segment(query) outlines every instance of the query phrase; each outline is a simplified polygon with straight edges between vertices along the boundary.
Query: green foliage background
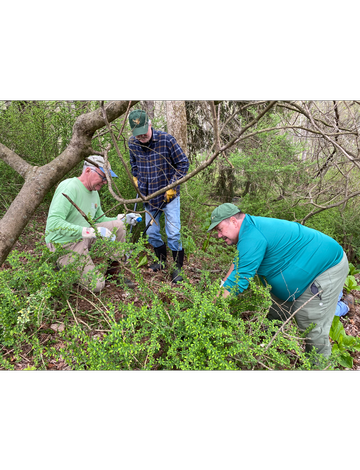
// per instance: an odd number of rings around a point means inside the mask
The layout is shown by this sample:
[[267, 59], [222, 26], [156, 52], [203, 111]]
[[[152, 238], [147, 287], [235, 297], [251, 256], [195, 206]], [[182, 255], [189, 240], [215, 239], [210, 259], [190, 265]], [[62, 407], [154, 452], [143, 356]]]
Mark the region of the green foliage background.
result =
[[[304, 354], [303, 340], [294, 322], [279, 332], [280, 324], [266, 320], [269, 303], [269, 292], [254, 281], [244, 294], [235, 299], [214, 301], [221, 279], [227, 271], [235, 253], [235, 247], [226, 246], [212, 234], [207, 233], [212, 210], [221, 202], [231, 202], [234, 195], [242, 211], [255, 215], [300, 221], [310, 212], [300, 193], [313, 182], [314, 161], [300, 159], [303, 148], [287, 134], [278, 132], [264, 132], [251, 139], [227, 156], [234, 167], [231, 172], [224, 162], [216, 163], [181, 186], [182, 238], [189, 264], [193, 259], [200, 268], [198, 285], [187, 278], [180, 288], [171, 288], [166, 283], [155, 293], [144, 281], [139, 260], [153, 256], [140, 237], [144, 222], [135, 228], [123, 248], [128, 251], [133, 250], [129, 268], [139, 285], [136, 292], [126, 290], [129, 302], [115, 303], [99, 294], [97, 312], [81, 311], [81, 321], [74, 322], [72, 306], [80, 296], [75, 286], [79, 276], [72, 266], [55, 271], [57, 257], [46, 249], [43, 238], [33, 253], [13, 250], [0, 274], [0, 344], [19, 358], [24, 348], [30, 348], [34, 367], [43, 370], [46, 360], [64, 358], [72, 369], [89, 370], [246, 370], [253, 369], [292, 370], [296, 369], [307, 370], [314, 368], [315, 358]], [[0, 110], [0, 141], [33, 165], [41, 166], [57, 157], [69, 144], [75, 119], [81, 114], [96, 108], [96, 102], [12, 102], [9, 108]], [[360, 255], [360, 223], [359, 210], [355, 200], [349, 202], [346, 207], [326, 210], [308, 219], [306, 224], [336, 239], [351, 254], [355, 264]], [[0, 213], [5, 212], [23, 183], [22, 178], [8, 166], [0, 161], [0, 170], [3, 176], [0, 183]], [[119, 178], [114, 181], [122, 197], [134, 198], [134, 190], [113, 147], [108, 159]], [[60, 334], [62, 347], [58, 349], [58, 339], [41, 344], [39, 333], [44, 326], [61, 321], [66, 329]], [[101, 194], [102, 208], [110, 217], [124, 211], [104, 189]], [[127, 143], [130, 131], [126, 122], [124, 134], [117, 142], [124, 159], [129, 162]], [[92, 141], [94, 149], [99, 150], [112, 140], [106, 131]], [[279, 118], [274, 114], [268, 116], [257, 129], [276, 125]], [[191, 160], [190, 172], [207, 155], [199, 151]], [[0, 353], [1, 366], [6, 369], [15, 368], [7, 355]], [[332, 357], [321, 364], [329, 369], [340, 368], [339, 361]], [[38, 211], [47, 213], [54, 187]], [[123, 121], [120, 117], [113, 125], [114, 133], [120, 132]], [[166, 121], [154, 121], [154, 127], [166, 129]], [[77, 176], [81, 171], [81, 164], [65, 177]], [[94, 330], [107, 330], [103, 339], [93, 334]], [[37, 227], [29, 225], [26, 234], [31, 237]], [[100, 257], [104, 247], [97, 245], [94, 249]], [[136, 297], [141, 306], [134, 305]], [[144, 210], [140, 203], [137, 210]], [[105, 269], [105, 261], [99, 267]]]

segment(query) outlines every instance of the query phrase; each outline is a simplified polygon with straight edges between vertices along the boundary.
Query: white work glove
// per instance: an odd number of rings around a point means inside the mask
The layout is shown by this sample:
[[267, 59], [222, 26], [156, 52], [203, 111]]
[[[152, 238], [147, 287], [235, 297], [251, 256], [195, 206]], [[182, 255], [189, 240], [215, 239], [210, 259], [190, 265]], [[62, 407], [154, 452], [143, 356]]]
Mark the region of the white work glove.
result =
[[[96, 238], [96, 233], [93, 227], [84, 227], [82, 231], [82, 237], [85, 238]], [[116, 236], [112, 234], [110, 230], [104, 227], [97, 227], [97, 229], [102, 237], [106, 237], [107, 238], [111, 237], [111, 241], [115, 241], [116, 237]]]
[[119, 220], [123, 220], [125, 216], [126, 218], [126, 223], [128, 223], [130, 225], [135, 226], [137, 223], [142, 221], [142, 218], [140, 214], [130, 213], [128, 214], [118, 214], [117, 219]]

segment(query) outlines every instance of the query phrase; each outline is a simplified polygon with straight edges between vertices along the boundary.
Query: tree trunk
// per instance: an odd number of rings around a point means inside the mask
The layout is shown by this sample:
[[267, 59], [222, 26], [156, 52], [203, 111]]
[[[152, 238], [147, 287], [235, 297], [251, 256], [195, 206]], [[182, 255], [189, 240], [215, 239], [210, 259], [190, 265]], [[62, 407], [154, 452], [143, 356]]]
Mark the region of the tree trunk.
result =
[[223, 165], [221, 161], [219, 168], [219, 175], [214, 190], [215, 190], [215, 194], [218, 199], [224, 203], [227, 202], [231, 202], [234, 196], [234, 186], [235, 184], [234, 171], [231, 167]]
[[146, 111], [147, 114], [150, 120], [152, 121], [154, 120], [155, 102], [156, 101], [141, 101], [141, 105], [143, 110]]
[[[41, 203], [46, 193], [83, 159], [95, 153], [91, 145], [94, 132], [105, 125], [100, 108], [89, 113], [79, 116], [73, 127], [73, 135], [67, 148], [56, 158], [49, 163], [40, 167], [32, 166], [5, 146], [0, 143], [0, 158], [18, 172], [25, 179], [25, 183], [0, 222], [0, 264], [1, 266], [37, 208]], [[114, 101], [106, 104], [105, 108], [108, 121], [111, 122], [126, 112], [129, 101]], [[132, 106], [138, 101], [132, 101]]]
[[166, 101], [166, 109], [167, 125], [168, 133], [173, 135], [187, 156], [187, 121], [186, 114], [185, 101]]
[[249, 193], [250, 189], [251, 181], [249, 180], [247, 181], [246, 182], [245, 187], [243, 193], [242, 192], [241, 197], [243, 197]]

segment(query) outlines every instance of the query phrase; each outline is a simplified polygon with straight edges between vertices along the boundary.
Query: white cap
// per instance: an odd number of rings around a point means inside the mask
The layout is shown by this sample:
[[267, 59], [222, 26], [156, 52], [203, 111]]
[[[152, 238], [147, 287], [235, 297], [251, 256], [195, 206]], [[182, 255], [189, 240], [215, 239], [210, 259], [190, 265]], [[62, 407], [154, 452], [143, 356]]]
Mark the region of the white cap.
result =
[[[89, 160], [97, 164], [101, 170], [105, 173], [104, 169], [105, 161], [103, 157], [99, 155], [92, 155], [86, 158], [90, 159]], [[98, 168], [94, 165], [92, 165], [86, 161], [84, 161], [83, 170], [84, 171], [87, 167], [91, 167]], [[112, 177], [118, 177], [111, 169], [110, 163], [108, 161], [108, 169]]]

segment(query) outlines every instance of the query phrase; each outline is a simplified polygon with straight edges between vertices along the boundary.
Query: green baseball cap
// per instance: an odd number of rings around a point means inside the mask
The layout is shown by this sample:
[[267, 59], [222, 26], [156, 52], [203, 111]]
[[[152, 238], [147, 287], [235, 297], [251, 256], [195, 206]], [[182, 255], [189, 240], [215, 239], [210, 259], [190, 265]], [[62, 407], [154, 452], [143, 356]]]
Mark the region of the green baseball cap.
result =
[[211, 216], [211, 223], [207, 232], [211, 231], [214, 228], [222, 221], [242, 211], [238, 208], [238, 207], [231, 203], [224, 203], [216, 208], [212, 213]]
[[134, 110], [130, 112], [129, 117], [129, 122], [133, 135], [134, 136], [135, 136], [148, 133], [149, 119], [145, 111], [141, 110]]

